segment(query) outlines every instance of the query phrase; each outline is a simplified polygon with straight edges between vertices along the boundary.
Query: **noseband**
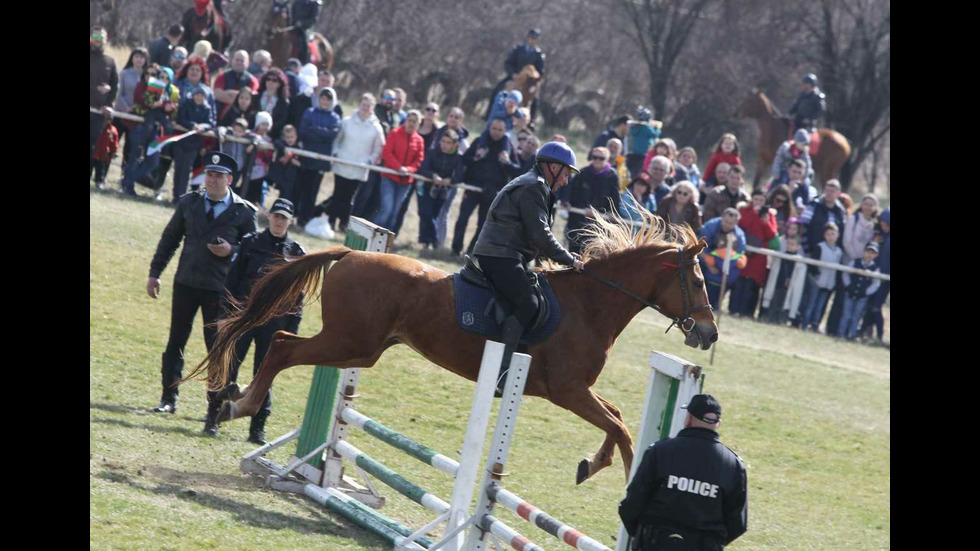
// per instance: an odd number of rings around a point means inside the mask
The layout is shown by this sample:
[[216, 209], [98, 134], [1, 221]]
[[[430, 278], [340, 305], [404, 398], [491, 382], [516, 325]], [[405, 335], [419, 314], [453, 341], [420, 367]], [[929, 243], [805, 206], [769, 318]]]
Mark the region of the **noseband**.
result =
[[689, 260], [684, 260], [682, 247], [678, 247], [679, 264], [664, 263], [664, 267], [676, 269], [680, 280], [680, 286], [684, 313], [678, 317], [674, 317], [668, 314], [655, 304], [662, 292], [651, 302], [625, 288], [619, 283], [608, 280], [587, 271], [581, 272], [596, 280], [612, 287], [626, 294], [636, 300], [653, 309], [672, 320], [665, 333], [675, 326], [679, 327], [682, 331], [689, 332], [694, 329], [696, 322], [692, 317], [694, 313], [704, 310], [712, 310], [710, 303], [692, 308], [686, 268], [699, 262], [696, 257]]

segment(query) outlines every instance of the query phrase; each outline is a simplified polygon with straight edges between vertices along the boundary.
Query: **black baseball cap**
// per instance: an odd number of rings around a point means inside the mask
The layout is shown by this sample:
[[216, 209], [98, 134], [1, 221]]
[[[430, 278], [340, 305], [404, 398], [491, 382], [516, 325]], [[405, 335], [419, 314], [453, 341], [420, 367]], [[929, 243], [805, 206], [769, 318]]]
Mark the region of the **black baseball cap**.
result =
[[536, 38], [540, 37], [542, 31], [538, 28], [533, 28], [529, 30], [528, 35], [530, 37]]
[[205, 156], [207, 164], [204, 170], [229, 174], [233, 174], [238, 171], [237, 163], [234, 158], [224, 153], [216, 151], [207, 152]]
[[[699, 394], [692, 397], [688, 404], [681, 406], [682, 409], [687, 409], [689, 414], [702, 421], [708, 423], [715, 423], [719, 421], [721, 417], [722, 409], [720, 403], [711, 394]], [[715, 414], [717, 418], [705, 418], [709, 414]]]
[[270, 210], [270, 214], [274, 214], [279, 213], [289, 218], [293, 218], [294, 212], [294, 208], [293, 204], [290, 200], [283, 198], [277, 198]]

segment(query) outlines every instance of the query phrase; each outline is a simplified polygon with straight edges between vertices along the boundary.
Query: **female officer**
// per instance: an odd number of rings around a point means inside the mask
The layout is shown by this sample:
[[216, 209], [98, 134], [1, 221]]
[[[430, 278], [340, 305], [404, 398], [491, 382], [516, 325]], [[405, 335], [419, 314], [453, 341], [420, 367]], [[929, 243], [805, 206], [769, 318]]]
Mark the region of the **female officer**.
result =
[[540, 255], [582, 271], [584, 265], [580, 258], [566, 250], [555, 238], [551, 230], [552, 210], [557, 199], [556, 192], [568, 183], [570, 172], [578, 173], [574, 153], [565, 143], [549, 142], [538, 151], [534, 168], [509, 183], [498, 193], [490, 206], [486, 221], [478, 237], [474, 250], [479, 266], [499, 295], [508, 303], [510, 315], [504, 322], [503, 333], [505, 351], [497, 390], [502, 393], [503, 377], [509, 366], [511, 355], [516, 348], [524, 329], [530, 325], [539, 305], [527, 275], [529, 263]]

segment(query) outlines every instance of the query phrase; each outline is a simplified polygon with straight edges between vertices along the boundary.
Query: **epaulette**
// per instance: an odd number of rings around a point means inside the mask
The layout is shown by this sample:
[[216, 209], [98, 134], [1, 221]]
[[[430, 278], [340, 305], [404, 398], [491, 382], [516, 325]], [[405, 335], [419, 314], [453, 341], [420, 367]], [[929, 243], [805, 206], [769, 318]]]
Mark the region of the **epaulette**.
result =
[[744, 464], [744, 460], [733, 450], [725, 444], [721, 444], [724, 446], [736, 457], [738, 461]]

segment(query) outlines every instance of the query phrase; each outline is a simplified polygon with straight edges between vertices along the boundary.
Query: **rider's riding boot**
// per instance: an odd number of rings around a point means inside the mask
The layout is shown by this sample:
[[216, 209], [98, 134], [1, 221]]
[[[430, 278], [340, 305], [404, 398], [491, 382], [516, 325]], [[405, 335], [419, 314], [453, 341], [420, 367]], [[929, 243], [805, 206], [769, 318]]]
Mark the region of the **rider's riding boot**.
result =
[[502, 334], [505, 348], [494, 396], [499, 397], [503, 396], [503, 391], [507, 378], [507, 374], [510, 366], [513, 353], [517, 350], [519, 342], [524, 330], [524, 328], [515, 316], [510, 316], [504, 320]]
[[221, 400], [217, 400], [217, 392], [207, 391], [208, 406], [203, 433], [209, 436], [217, 436], [218, 428], [218, 423], [217, 419], [221, 405]]
[[264, 445], [267, 443], [265, 438], [264, 427], [269, 414], [268, 410], [259, 410], [251, 419], [247, 441], [259, 445]]

